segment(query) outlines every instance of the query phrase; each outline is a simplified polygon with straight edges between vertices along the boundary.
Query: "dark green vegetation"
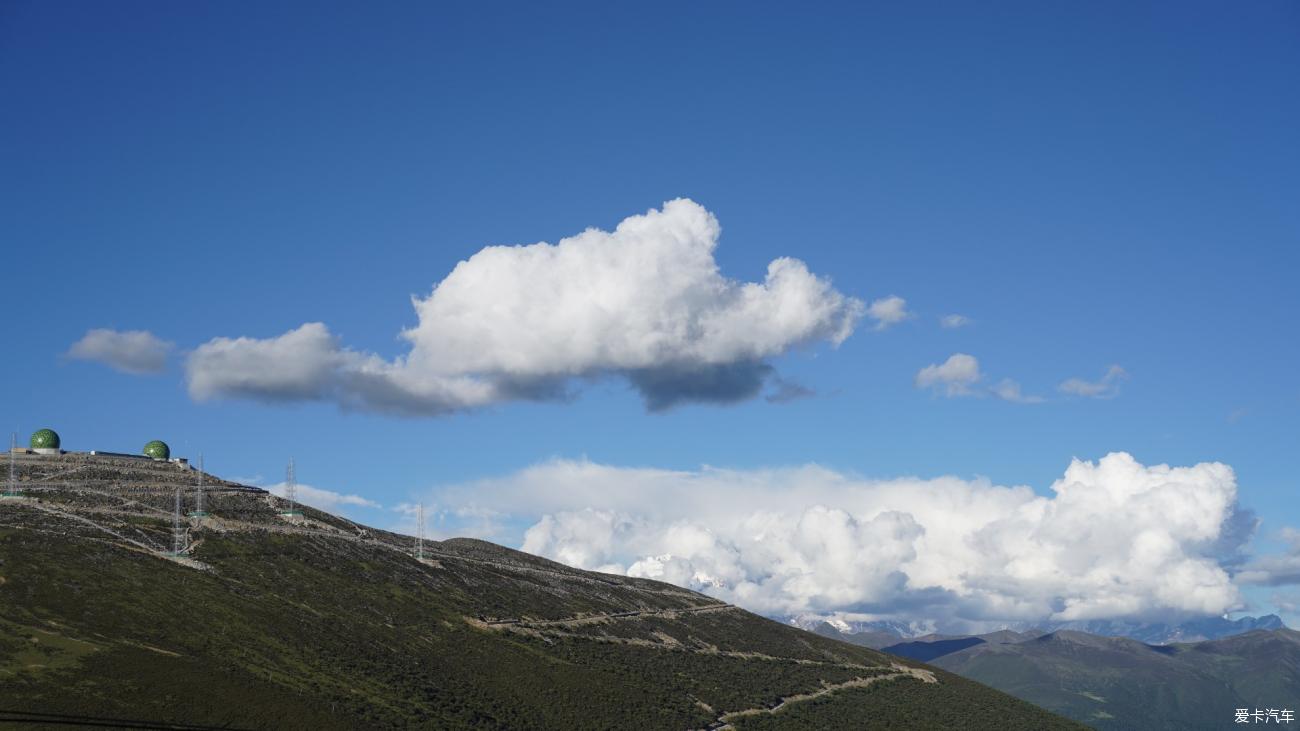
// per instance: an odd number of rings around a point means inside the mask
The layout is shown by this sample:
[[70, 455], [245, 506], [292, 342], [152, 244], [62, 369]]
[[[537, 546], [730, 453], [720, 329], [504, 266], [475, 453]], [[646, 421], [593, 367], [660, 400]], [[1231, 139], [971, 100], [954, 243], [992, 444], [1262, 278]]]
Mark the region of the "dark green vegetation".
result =
[[669, 728], [876, 728], [1051, 729], [1077, 726], [1012, 697], [940, 671], [794, 629], [668, 584], [581, 571], [481, 541], [458, 539], [426, 545], [426, 561], [414, 559], [412, 538], [378, 531], [311, 509], [291, 521], [278, 514], [283, 504], [265, 492], [207, 478], [209, 518], [183, 518], [185, 555], [170, 559], [175, 484], [185, 483], [185, 509], [192, 506], [193, 473], [150, 461], [69, 456], [19, 459], [26, 498], [0, 504], [0, 721], [27, 713], [246, 728]]
[[[1259, 630], [1223, 639], [1202, 642], [1154, 646], [1125, 638], [1103, 637], [1068, 630], [1043, 634], [1002, 632], [981, 637], [986, 641], [962, 648], [956, 639], [933, 643], [952, 650], [928, 662], [1005, 691], [1100, 729], [1221, 729], [1234, 727], [1234, 709], [1300, 709], [1300, 632], [1284, 629]], [[898, 650], [922, 657], [913, 646]]]

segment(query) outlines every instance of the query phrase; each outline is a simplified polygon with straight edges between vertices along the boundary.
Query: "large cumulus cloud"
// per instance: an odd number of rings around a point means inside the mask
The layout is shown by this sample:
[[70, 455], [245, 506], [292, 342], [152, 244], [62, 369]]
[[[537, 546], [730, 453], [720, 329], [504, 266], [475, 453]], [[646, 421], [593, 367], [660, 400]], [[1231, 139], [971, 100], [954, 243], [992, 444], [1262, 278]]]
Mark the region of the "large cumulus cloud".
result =
[[554, 244], [487, 247], [459, 265], [425, 298], [413, 300], [419, 322], [401, 333], [411, 350], [393, 361], [347, 349], [322, 323], [310, 323], [272, 339], [216, 338], [194, 350], [186, 363], [190, 392], [194, 398], [243, 397], [264, 400], [332, 399], [348, 406], [392, 412], [433, 413], [469, 409], [504, 400], [564, 397], [583, 380], [613, 375], [623, 377], [641, 393], [650, 409], [664, 409], [684, 401], [735, 401], [759, 394], [773, 371], [767, 360], [799, 346], [825, 340], [837, 345], [850, 335], [866, 309], [861, 301], [841, 294], [799, 260], [783, 257], [770, 262], [763, 282], [740, 282], [722, 276], [713, 255], [721, 232], [716, 217], [691, 200], [677, 199], [656, 210], [625, 219], [611, 233], [593, 228]]
[[869, 480], [815, 466], [751, 471], [706, 469], [685, 472], [611, 467], [582, 461], [553, 461], [498, 479], [444, 488], [434, 497], [443, 505], [531, 517], [521, 548], [577, 566], [672, 581], [770, 615], [846, 613], [928, 620], [949, 627], [982, 622], [1150, 618], [1220, 614], [1242, 605], [1229, 560], [1253, 534], [1254, 518], [1237, 508], [1235, 475], [1229, 466], [1212, 462], [1183, 467], [1145, 466], [1126, 453], [1113, 453], [1095, 462], [1073, 461], [1044, 497], [1028, 487], [954, 478]]

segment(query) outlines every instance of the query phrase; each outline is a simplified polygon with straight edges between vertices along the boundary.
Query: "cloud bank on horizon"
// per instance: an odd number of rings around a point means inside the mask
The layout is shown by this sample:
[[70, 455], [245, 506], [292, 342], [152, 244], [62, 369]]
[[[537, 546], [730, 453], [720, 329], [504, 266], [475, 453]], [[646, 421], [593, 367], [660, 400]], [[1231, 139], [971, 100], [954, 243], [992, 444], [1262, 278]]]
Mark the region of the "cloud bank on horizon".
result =
[[1026, 486], [1009, 487], [959, 478], [868, 480], [812, 465], [788, 469], [675, 471], [613, 467], [582, 461], [553, 460], [504, 477], [440, 489], [433, 496], [441, 511], [496, 516], [500, 526], [512, 516], [529, 518], [521, 549], [578, 567], [670, 581], [771, 616], [809, 614], [933, 620], [939, 627], [960, 628], [1016, 621], [1112, 619], [1161, 619], [1222, 614], [1245, 606], [1234, 576], [1258, 523], [1252, 512], [1238, 507], [1234, 470], [1218, 462], [1185, 467], [1145, 466], [1126, 453], [1113, 453], [1096, 462], [1073, 461], [1045, 498]]
[[[409, 415], [438, 415], [512, 400], [566, 398], [581, 381], [611, 376], [625, 378], [641, 395], [650, 410], [663, 410], [684, 402], [733, 402], [757, 396], [775, 373], [769, 360], [794, 348], [820, 342], [843, 343], [867, 311], [864, 302], [836, 291], [828, 279], [813, 274], [801, 260], [783, 257], [770, 262], [763, 282], [741, 282], [723, 277], [713, 256], [721, 231], [716, 217], [694, 201], [676, 198], [659, 209], [626, 218], [611, 232], [592, 228], [554, 244], [487, 247], [460, 264], [424, 298], [413, 301], [419, 322], [401, 333], [411, 350], [394, 360], [349, 349], [322, 323], [308, 323], [271, 339], [217, 337], [195, 348], [185, 363], [189, 392], [194, 399], [245, 398], [270, 402], [332, 400], [345, 407]], [[906, 317], [901, 298], [891, 298], [871, 315], [883, 324]]]
[[[375, 501], [353, 493], [342, 493], [302, 483], [295, 483], [295, 495], [298, 502], [329, 512], [341, 515], [347, 514], [350, 508], [365, 508], [382, 509], [382, 505]], [[287, 485], [284, 481], [270, 485], [261, 486], [272, 494], [282, 498], [286, 497]]]

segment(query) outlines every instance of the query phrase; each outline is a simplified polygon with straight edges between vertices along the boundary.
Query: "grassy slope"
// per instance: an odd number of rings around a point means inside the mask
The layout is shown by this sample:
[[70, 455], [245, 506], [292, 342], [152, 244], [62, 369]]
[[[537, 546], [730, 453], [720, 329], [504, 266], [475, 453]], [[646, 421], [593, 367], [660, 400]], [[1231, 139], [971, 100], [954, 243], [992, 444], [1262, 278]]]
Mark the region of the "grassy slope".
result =
[[[209, 496], [214, 519], [190, 527], [191, 555], [211, 568], [199, 571], [144, 550], [170, 543], [168, 474], [68, 461], [67, 485], [36, 492], [41, 501], [5, 501], [0, 510], [0, 710], [252, 728], [702, 728], [729, 711], [764, 707], [829, 684], [897, 674], [891, 657], [789, 628], [667, 584], [582, 572], [481, 541], [456, 540], [430, 545], [431, 564], [410, 557], [410, 538], [374, 531], [307, 509], [308, 525], [288, 530], [268, 495], [234, 489]], [[734, 721], [737, 728], [821, 728], [1073, 728], [1070, 723], [1001, 693], [941, 672], [935, 685], [901, 677]], [[554, 621], [631, 611], [639, 616], [559, 623]], [[28, 482], [55, 473], [29, 469]]]

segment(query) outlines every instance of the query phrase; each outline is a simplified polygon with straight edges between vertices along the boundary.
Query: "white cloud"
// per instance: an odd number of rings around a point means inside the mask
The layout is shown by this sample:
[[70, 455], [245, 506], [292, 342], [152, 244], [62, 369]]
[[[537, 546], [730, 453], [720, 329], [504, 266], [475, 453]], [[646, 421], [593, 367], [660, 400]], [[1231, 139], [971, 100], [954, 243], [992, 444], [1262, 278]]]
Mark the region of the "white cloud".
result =
[[1074, 461], [1043, 497], [1030, 489], [955, 478], [869, 480], [811, 465], [792, 469], [674, 471], [610, 467], [583, 461], [552, 461], [501, 478], [442, 488], [435, 496], [445, 506], [465, 506], [531, 521], [521, 548], [576, 566], [664, 579], [770, 615], [841, 612], [931, 621], [950, 627], [972, 622], [1152, 618], [1225, 613], [1243, 604], [1222, 557], [1251, 538], [1236, 504], [1236, 481], [1231, 467], [1215, 462], [1186, 467], [1144, 466], [1125, 453], [1113, 453], [1097, 462]]
[[[382, 507], [379, 503], [356, 494], [346, 494], [315, 487], [308, 484], [296, 483], [296, 499], [303, 504], [332, 513], [343, 513], [350, 507], [374, 508], [378, 509]], [[263, 488], [280, 498], [285, 496], [286, 483], [282, 482]]]
[[1021, 386], [1017, 381], [1009, 378], [1003, 378], [998, 384], [991, 388], [991, 392], [999, 398], [1011, 402], [1029, 404], [1041, 403], [1045, 401], [1043, 397], [1035, 395], [1028, 395], [1023, 393]]
[[1244, 565], [1236, 577], [1240, 584], [1259, 584], [1273, 586], [1300, 585], [1300, 531], [1290, 528], [1284, 528], [1281, 532], [1281, 538], [1289, 547], [1284, 553], [1258, 557]]
[[915, 376], [914, 383], [917, 388], [932, 388], [950, 397], [972, 395], [976, 392], [971, 389], [982, 377], [977, 359], [969, 354], [957, 353], [950, 356], [943, 364], [932, 364], [921, 369]]
[[338, 372], [353, 356], [340, 348], [337, 340], [322, 323], [308, 323], [277, 337], [268, 339], [240, 338], [216, 338], [202, 345], [190, 356], [187, 366], [189, 392], [194, 398], [202, 400], [229, 393], [266, 400], [297, 400], [323, 397], [334, 388]]
[[557, 515], [545, 515], [525, 533], [521, 551], [544, 555], [568, 565], [612, 573], [625, 573], [624, 565], [608, 561], [628, 539], [635, 540], [633, 533], [639, 528], [630, 519], [609, 511], [588, 509], [561, 512]]
[[879, 331], [911, 318], [912, 314], [906, 310], [906, 301], [902, 298], [894, 295], [874, 300], [866, 310], [866, 314], [876, 322], [874, 329]]
[[[1270, 602], [1276, 606], [1283, 613], [1289, 615], [1295, 615], [1300, 612], [1300, 593], [1290, 592], [1275, 592], [1270, 597]], [[1289, 618], [1284, 618], [1284, 621], [1290, 626], [1294, 626], [1295, 619]]]
[[721, 231], [716, 219], [700, 205], [682, 198], [621, 222], [612, 233], [592, 228], [554, 244], [487, 247], [454, 268], [426, 297], [413, 300], [419, 323], [402, 333], [410, 352], [392, 361], [344, 348], [322, 323], [310, 323], [272, 339], [216, 338], [194, 350], [187, 363], [190, 393], [197, 399], [228, 396], [270, 400], [334, 400], [348, 407], [412, 414], [434, 414], [479, 407], [505, 400], [559, 398], [584, 380], [615, 374], [628, 380], [653, 410], [688, 401], [732, 402], [757, 395], [773, 373], [767, 361], [791, 349], [821, 341], [839, 345], [866, 311], [861, 301], [841, 294], [797, 259], [781, 258], [770, 262], [763, 282], [740, 282], [722, 277], [713, 255]]
[[993, 395], [998, 398], [1012, 403], [1031, 404], [1043, 403], [1046, 399], [1041, 396], [1023, 393], [1021, 385], [1013, 379], [1005, 378], [994, 385], [987, 387], [980, 385], [984, 377], [977, 359], [973, 356], [961, 353], [951, 355], [943, 364], [931, 364], [919, 370], [914, 379], [914, 385], [921, 389], [931, 389], [948, 397]]
[[954, 329], [964, 327], [972, 322], [970, 318], [960, 314], [951, 314], [940, 317], [940, 326], [947, 329]]
[[120, 331], [109, 329], [90, 329], [82, 338], [72, 345], [66, 355], [70, 358], [103, 363], [119, 371], [139, 375], [159, 373], [165, 369], [168, 355], [173, 345], [146, 331]]
[[1082, 397], [1108, 399], [1118, 395], [1120, 383], [1128, 378], [1127, 372], [1118, 365], [1111, 365], [1100, 380], [1091, 382], [1078, 378], [1070, 378], [1059, 385], [1058, 389], [1064, 393]]
[[[460, 537], [476, 538], [488, 540], [499, 539], [506, 527], [501, 521], [509, 516], [496, 510], [475, 506], [462, 505], [453, 507], [442, 506], [433, 501], [424, 504], [425, 528], [424, 535], [427, 540], [437, 541]], [[390, 526], [390, 530], [413, 536], [418, 534], [419, 504], [403, 502], [389, 509], [401, 516], [395, 525]], [[448, 531], [447, 526], [455, 527]]]

